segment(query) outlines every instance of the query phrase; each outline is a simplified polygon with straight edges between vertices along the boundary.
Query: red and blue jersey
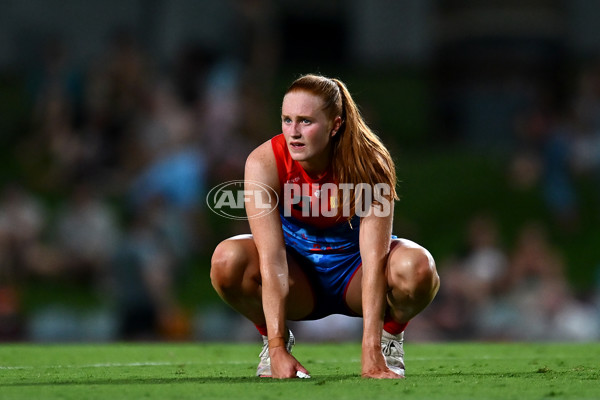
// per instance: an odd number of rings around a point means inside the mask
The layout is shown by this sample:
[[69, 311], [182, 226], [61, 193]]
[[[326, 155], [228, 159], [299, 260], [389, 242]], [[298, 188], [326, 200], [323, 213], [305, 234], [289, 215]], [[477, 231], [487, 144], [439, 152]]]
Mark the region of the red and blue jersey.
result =
[[331, 190], [334, 186], [336, 189], [338, 184], [334, 181], [332, 171], [328, 171], [316, 179], [310, 177], [298, 162], [291, 158], [283, 133], [270, 139], [275, 156], [281, 190], [279, 194], [280, 202], [279, 210], [282, 220], [289, 225], [294, 225], [313, 234], [318, 243], [324, 238], [336, 238], [335, 243], [339, 246], [344, 242], [349, 242], [341, 247], [346, 248], [352, 244], [358, 244], [359, 219], [355, 217], [350, 222], [336, 211], [339, 203], [336, 190]]
[[[274, 137], [271, 141], [277, 164], [280, 186], [282, 190], [280, 194], [281, 205], [288, 210], [287, 214], [300, 222], [319, 228], [328, 229], [346, 221], [337, 214], [338, 201], [337, 190], [321, 190], [325, 188], [337, 187], [331, 169], [316, 179], [311, 178], [297, 161], [293, 160], [289, 152], [284, 136], [281, 134]], [[326, 214], [334, 214], [329, 216]]]
[[286, 247], [291, 252], [297, 255], [297, 259], [313, 284], [317, 298], [317, 307], [311, 317], [315, 319], [334, 313], [354, 315], [345, 304], [344, 297], [347, 286], [351, 278], [361, 264], [359, 242], [360, 219], [355, 216], [350, 222], [344, 217], [340, 217], [335, 211], [330, 217], [319, 211], [334, 211], [338, 205], [337, 191], [321, 190], [327, 184], [336, 184], [330, 171], [316, 179], [311, 178], [297, 161], [293, 160], [289, 152], [284, 136], [280, 134], [271, 139], [272, 146], [276, 161], [281, 189], [279, 209]]

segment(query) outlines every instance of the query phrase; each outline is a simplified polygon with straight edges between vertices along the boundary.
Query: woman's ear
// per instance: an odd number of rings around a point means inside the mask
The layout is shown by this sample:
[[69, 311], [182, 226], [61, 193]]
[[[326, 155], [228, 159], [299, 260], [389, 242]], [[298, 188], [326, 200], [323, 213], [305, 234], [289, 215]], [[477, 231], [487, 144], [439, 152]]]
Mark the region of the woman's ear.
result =
[[333, 124], [333, 126], [331, 131], [331, 135], [332, 137], [336, 135], [338, 131], [341, 126], [342, 122], [342, 120], [340, 116], [338, 116], [334, 119]]

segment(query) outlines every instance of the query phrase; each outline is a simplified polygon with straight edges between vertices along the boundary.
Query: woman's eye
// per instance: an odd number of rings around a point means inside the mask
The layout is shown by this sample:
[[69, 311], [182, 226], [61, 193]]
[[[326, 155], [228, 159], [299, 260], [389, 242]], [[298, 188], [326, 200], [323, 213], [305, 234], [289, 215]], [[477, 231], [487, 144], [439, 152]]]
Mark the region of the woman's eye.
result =
[[307, 119], [304, 119], [303, 118], [302, 123], [306, 124], [310, 124], [311, 122], [311, 121]]
[[289, 118], [284, 118], [282, 119], [285, 124], [287, 124], [291, 123], [291, 119]]

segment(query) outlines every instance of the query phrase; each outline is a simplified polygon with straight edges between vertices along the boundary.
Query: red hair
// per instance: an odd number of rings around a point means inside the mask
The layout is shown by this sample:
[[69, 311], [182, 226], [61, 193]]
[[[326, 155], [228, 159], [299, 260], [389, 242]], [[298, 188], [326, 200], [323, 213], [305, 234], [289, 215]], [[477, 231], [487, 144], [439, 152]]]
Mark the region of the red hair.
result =
[[[331, 163], [334, 176], [337, 182], [352, 184], [356, 187], [359, 183], [365, 183], [373, 186], [380, 183], [387, 184], [390, 189], [389, 199], [398, 200], [396, 189], [397, 180], [395, 167], [392, 157], [377, 135], [370, 129], [362, 117], [358, 108], [346, 86], [342, 81], [318, 75], [309, 74], [302, 76], [294, 81], [287, 90], [286, 94], [295, 91], [306, 91], [321, 98], [324, 102], [323, 111], [332, 119], [338, 116], [343, 120], [337, 134], [333, 137]], [[350, 195], [350, 199], [343, 199], [350, 202], [351, 215], [354, 215], [355, 207], [355, 197]]]

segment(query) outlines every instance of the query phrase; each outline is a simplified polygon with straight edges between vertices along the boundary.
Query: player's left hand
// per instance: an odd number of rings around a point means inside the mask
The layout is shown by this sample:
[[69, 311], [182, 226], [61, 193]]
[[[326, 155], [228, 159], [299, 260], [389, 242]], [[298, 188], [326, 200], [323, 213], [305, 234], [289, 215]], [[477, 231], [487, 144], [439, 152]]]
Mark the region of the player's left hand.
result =
[[404, 377], [393, 372], [386, 367], [383, 369], [372, 369], [366, 370], [363, 368], [361, 376], [365, 378], [384, 379], [403, 379]]
[[386, 364], [380, 349], [373, 351], [365, 351], [363, 348], [362, 361], [362, 371], [361, 376], [365, 378], [384, 379], [401, 379], [405, 377], [392, 372]]

